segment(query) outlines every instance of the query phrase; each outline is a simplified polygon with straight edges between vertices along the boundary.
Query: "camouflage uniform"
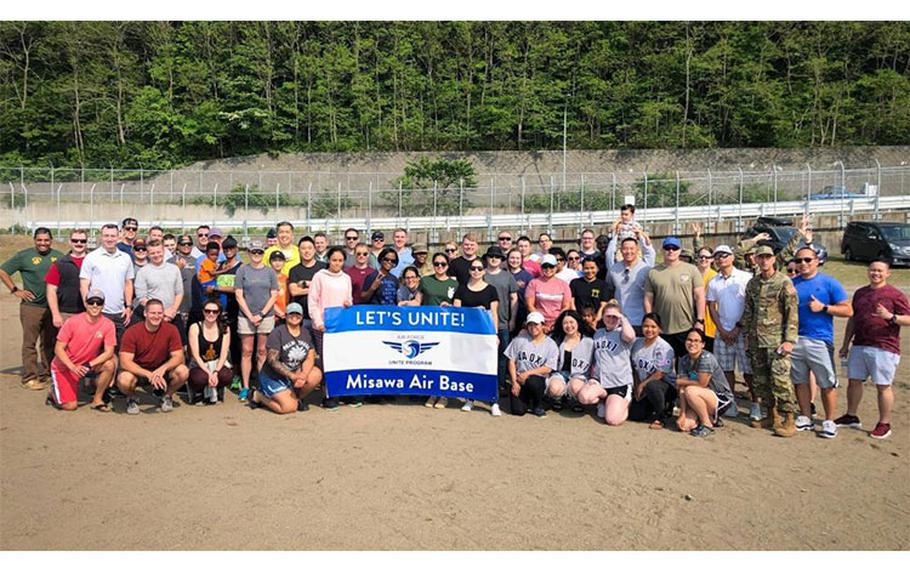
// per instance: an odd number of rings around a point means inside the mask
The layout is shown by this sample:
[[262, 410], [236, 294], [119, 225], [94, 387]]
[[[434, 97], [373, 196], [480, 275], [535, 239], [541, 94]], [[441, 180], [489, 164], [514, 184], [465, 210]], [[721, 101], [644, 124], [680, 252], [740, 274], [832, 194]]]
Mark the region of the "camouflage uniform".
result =
[[780, 355], [776, 352], [782, 342], [790, 342], [795, 346], [798, 339], [798, 300], [794, 286], [788, 276], [776, 271], [770, 279], [759, 275], [751, 279], [746, 288], [745, 308], [740, 324], [747, 336], [750, 359], [753, 371], [753, 388], [756, 395], [761, 397], [764, 405], [770, 408], [776, 406], [779, 412], [797, 412], [796, 397], [790, 377], [791, 362], [790, 355]]
[[[758, 272], [757, 267], [753, 271], [753, 267], [749, 266], [745, 259], [745, 255], [749, 253], [754, 253], [757, 247], [757, 240], [754, 236], [753, 238], [740, 240], [734, 251], [734, 266], [738, 268], [752, 273], [757, 276]], [[803, 239], [803, 235], [797, 230], [784, 248], [776, 255], [775, 259], [778, 267], [783, 267], [790, 259], [794, 258], [797, 251]]]

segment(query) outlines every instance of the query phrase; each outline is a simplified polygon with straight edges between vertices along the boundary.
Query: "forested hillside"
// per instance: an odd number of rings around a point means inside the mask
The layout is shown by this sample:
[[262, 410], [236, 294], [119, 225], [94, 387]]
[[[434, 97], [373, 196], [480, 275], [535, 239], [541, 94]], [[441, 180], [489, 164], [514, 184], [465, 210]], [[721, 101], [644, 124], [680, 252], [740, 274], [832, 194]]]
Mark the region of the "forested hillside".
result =
[[910, 138], [910, 23], [797, 22], [711, 23], [601, 22], [1, 22], [0, 27], [0, 165], [33, 165], [167, 168], [199, 160], [258, 153], [401, 150], [525, 150], [562, 148], [564, 116], [570, 149], [757, 147], [809, 147], [906, 143]]

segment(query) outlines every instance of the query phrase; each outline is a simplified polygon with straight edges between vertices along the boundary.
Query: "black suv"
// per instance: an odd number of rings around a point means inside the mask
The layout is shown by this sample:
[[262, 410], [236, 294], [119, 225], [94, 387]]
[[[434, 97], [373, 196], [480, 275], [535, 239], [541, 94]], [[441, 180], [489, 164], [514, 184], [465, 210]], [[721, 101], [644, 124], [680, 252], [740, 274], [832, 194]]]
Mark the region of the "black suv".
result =
[[[759, 217], [753, 226], [746, 231], [743, 238], [751, 238], [760, 233], [766, 233], [771, 236], [770, 240], [759, 241], [757, 244], [771, 246], [776, 255], [782, 250], [797, 231], [789, 219], [770, 217]], [[828, 253], [826, 247], [818, 243], [813, 243], [813, 247], [816, 251], [819, 258], [819, 264], [822, 265], [827, 261]]]
[[841, 250], [846, 260], [870, 260], [878, 258], [889, 259], [893, 265], [910, 265], [910, 224], [890, 222], [864, 222], [856, 221], [848, 223], [845, 229], [841, 244]]

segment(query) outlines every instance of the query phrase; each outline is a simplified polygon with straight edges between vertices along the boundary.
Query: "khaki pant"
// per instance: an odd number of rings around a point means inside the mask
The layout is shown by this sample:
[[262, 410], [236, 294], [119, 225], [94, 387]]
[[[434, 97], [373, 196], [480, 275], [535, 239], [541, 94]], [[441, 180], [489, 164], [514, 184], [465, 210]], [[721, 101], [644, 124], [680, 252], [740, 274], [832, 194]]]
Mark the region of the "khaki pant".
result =
[[[53, 324], [50, 310], [46, 307], [35, 306], [22, 303], [20, 307], [20, 321], [22, 329], [22, 347], [21, 351], [23, 370], [21, 379], [23, 383], [35, 378], [49, 378], [50, 363], [54, 356], [54, 349], [57, 331]], [[40, 338], [43, 368], [39, 365], [37, 344]]]

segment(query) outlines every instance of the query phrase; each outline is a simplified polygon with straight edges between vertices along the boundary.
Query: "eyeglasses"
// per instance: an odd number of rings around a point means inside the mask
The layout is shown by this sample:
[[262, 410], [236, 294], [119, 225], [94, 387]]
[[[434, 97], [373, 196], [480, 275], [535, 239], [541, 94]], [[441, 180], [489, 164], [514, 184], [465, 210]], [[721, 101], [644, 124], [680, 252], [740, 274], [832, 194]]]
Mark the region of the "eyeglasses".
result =
[[105, 301], [98, 298], [92, 298], [87, 300], [86, 299], [86, 304], [92, 306], [103, 306]]
[[484, 267], [480, 266], [481, 267], [475, 266], [471, 266], [469, 269], [470, 272], [480, 272], [484, 271]]
[[664, 251], [678, 251], [681, 249], [678, 247], [672, 246], [668, 246], [663, 248]]
[[448, 265], [448, 263], [444, 262], [433, 262], [433, 266], [436, 267], [447, 267]]
[[217, 309], [205, 309], [202, 311], [206, 314], [219, 314], [221, 310]]
[[577, 261], [581, 258], [577, 256], [570, 256], [568, 257], [567, 257], [569, 261]]
[[566, 258], [562, 257], [557, 257], [557, 262], [566, 262]]
[[134, 252], [146, 252], [148, 248], [141, 246], [137, 247], [135, 247], [133, 248]]
[[87, 239], [77, 239], [71, 238], [70, 241], [71, 243], [76, 244], [85, 244], [87, 241]]
[[797, 257], [797, 258], [793, 260], [798, 264], [803, 263], [807, 264], [811, 263], [811, 262], [816, 259], [809, 257]]
[[450, 248], [446, 248], [445, 251], [447, 253], [455, 253], [457, 250], [458, 249]]
[[384, 238], [373, 238], [372, 241], [375, 242], [384, 242]]

